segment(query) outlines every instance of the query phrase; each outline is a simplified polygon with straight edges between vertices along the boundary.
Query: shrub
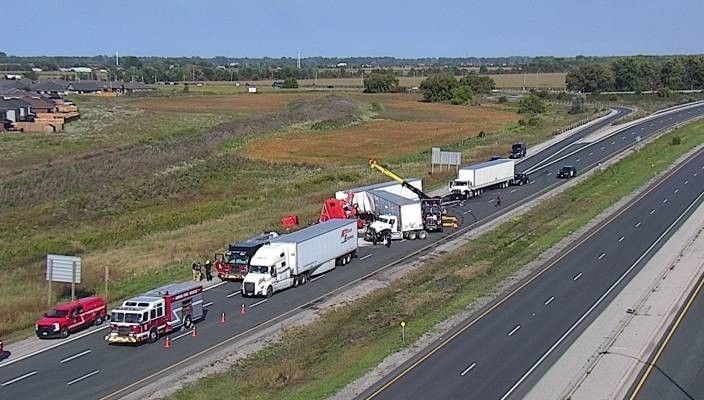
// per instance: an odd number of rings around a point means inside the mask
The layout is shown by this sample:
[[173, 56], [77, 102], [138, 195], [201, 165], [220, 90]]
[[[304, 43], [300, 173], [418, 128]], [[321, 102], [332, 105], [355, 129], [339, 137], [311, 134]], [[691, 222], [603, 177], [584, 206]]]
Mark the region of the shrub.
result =
[[296, 78], [292, 77], [289, 77], [285, 79], [282, 85], [282, 88], [297, 88], [299, 87]]
[[452, 90], [452, 96], [451, 103], [457, 105], [466, 105], [470, 103], [473, 98], [473, 94], [471, 89], [467, 86], [461, 86]]
[[539, 114], [544, 113], [547, 109], [547, 107], [542, 99], [535, 95], [531, 94], [522, 98], [519, 103], [518, 113], [523, 114]]
[[507, 103], [508, 101], [508, 100], [507, 96], [500, 96], [498, 99], [498, 103]]
[[671, 140], [671, 145], [680, 145], [681, 143], [681, 138], [678, 136], [673, 136]]

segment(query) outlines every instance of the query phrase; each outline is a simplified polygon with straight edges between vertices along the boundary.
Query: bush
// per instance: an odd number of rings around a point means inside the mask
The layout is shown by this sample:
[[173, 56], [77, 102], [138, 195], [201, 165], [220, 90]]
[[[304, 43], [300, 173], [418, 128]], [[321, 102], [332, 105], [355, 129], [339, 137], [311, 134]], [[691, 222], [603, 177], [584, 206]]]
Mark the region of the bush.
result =
[[671, 145], [680, 145], [681, 143], [681, 138], [678, 136], [673, 136], [671, 140]]
[[392, 71], [374, 71], [366, 78], [364, 80], [365, 93], [383, 93], [398, 91], [399, 80]]
[[663, 98], [667, 98], [671, 97], [672, 93], [668, 88], [662, 88], [657, 91], [657, 96]]
[[420, 89], [423, 94], [425, 101], [432, 102], [445, 102], [453, 100], [453, 90], [459, 86], [459, 82], [452, 76], [447, 74], [437, 74], [429, 77], [422, 82], [420, 86]]
[[575, 114], [582, 113], [586, 111], [586, 108], [584, 104], [584, 98], [579, 96], [573, 98], [570, 108], [568, 112], [570, 114]]
[[183, 88], [182, 91], [184, 93], [189, 93], [189, 84], [187, 83], [185, 83]]
[[285, 79], [282, 85], [282, 88], [297, 88], [299, 87], [296, 78], [292, 77], [289, 77]]
[[466, 86], [470, 88], [473, 93], [485, 94], [489, 94], [496, 86], [494, 81], [490, 78], [486, 76], [479, 76], [475, 74], [471, 74], [461, 78], [459, 84], [462, 86]]
[[505, 96], [500, 96], [498, 99], [498, 103], [502, 103], [500, 104], [506, 103], [508, 102], [508, 98]]
[[473, 94], [471, 89], [467, 86], [461, 86], [452, 90], [452, 96], [451, 103], [457, 105], [466, 105], [470, 103], [473, 98]]
[[519, 106], [518, 111], [521, 114], [539, 114], [544, 113], [547, 109], [547, 107], [542, 99], [535, 95], [531, 94], [522, 98], [519, 102]]

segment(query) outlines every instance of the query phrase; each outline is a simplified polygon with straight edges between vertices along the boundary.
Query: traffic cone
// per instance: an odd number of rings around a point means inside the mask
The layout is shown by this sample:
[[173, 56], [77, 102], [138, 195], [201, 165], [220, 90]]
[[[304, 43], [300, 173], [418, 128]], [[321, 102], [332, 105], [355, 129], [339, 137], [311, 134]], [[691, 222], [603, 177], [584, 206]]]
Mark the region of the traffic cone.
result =
[[169, 349], [171, 346], [171, 342], [169, 337], [167, 336], [165, 339], [164, 348]]
[[240, 311], [241, 315], [245, 315], [247, 311], [246, 310], [246, 306], [244, 303], [241, 305], [241, 309]]
[[221, 314], [220, 323], [225, 323], [226, 319], [225, 314], [225, 312], [222, 312]]
[[192, 337], [196, 337], [197, 335], [197, 331], [195, 325], [192, 329], [191, 335]]

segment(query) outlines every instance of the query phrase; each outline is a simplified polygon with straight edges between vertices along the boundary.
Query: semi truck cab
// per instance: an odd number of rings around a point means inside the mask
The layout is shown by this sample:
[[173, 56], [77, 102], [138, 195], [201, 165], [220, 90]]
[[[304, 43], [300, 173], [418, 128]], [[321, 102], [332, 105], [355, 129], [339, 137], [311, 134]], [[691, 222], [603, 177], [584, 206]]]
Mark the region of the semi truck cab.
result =
[[399, 230], [397, 218], [392, 215], [380, 215], [376, 220], [369, 225], [365, 234], [368, 236], [368, 241], [376, 242], [384, 240], [386, 235], [390, 235], [392, 240], [399, 240], [403, 238], [402, 232]]
[[290, 287], [294, 285], [294, 278], [284, 249], [274, 246], [264, 246], [259, 249], [251, 261], [247, 275], [244, 278], [242, 286], [242, 296], [263, 296], [270, 297], [273, 293]]

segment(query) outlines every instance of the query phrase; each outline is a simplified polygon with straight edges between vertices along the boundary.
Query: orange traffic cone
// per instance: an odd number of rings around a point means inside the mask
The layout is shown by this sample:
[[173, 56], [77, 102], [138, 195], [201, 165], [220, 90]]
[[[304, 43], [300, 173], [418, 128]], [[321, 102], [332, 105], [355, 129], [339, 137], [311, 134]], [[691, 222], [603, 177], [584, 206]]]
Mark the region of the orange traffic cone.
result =
[[195, 325], [192, 329], [191, 335], [192, 337], [196, 337], [197, 335], [197, 331]]
[[247, 311], [246, 310], [246, 305], [243, 303], [241, 306], [241, 312], [240, 310], [241, 315], [245, 315]]
[[167, 336], [165, 339], [164, 348], [169, 349], [171, 346], [171, 342], [169, 337]]
[[225, 312], [222, 312], [221, 314], [220, 323], [225, 323], [226, 319], [225, 314]]

